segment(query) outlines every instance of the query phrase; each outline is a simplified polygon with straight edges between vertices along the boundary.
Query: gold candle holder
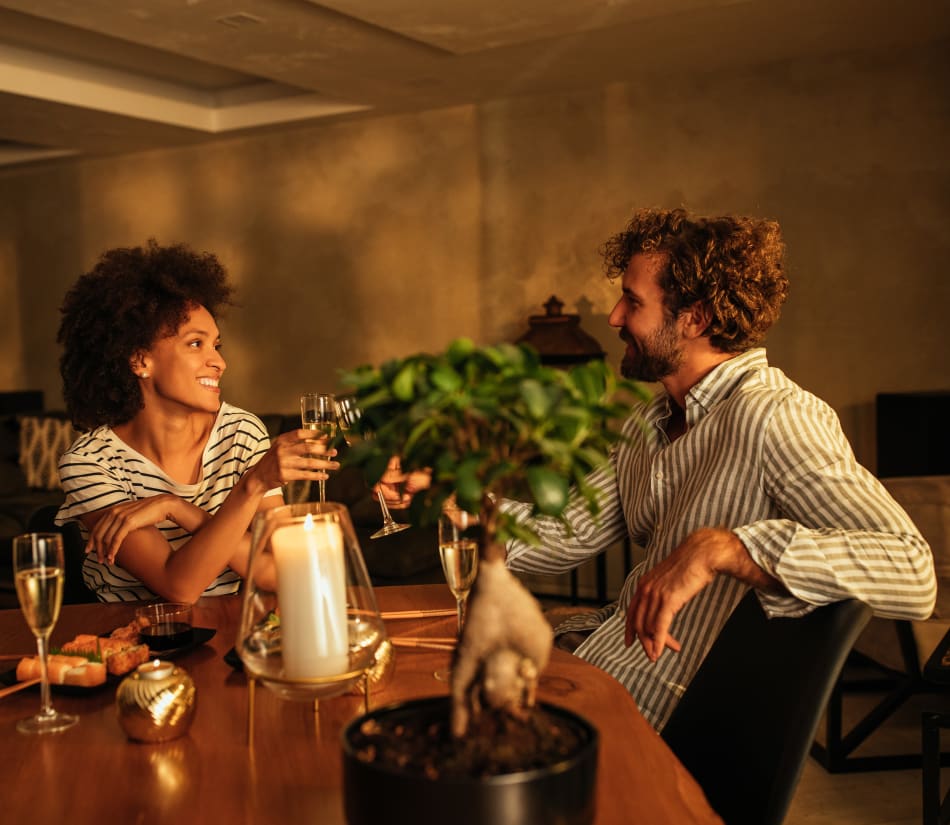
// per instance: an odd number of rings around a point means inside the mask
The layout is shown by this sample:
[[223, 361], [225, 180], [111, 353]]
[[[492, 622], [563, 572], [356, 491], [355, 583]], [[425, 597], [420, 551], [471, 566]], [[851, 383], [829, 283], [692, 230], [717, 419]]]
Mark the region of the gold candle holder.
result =
[[156, 660], [141, 665], [121, 682], [116, 693], [116, 706], [119, 723], [129, 738], [137, 741], [154, 743], [170, 740], [186, 734], [193, 720], [197, 702], [197, 692], [193, 681], [187, 672], [169, 662]]

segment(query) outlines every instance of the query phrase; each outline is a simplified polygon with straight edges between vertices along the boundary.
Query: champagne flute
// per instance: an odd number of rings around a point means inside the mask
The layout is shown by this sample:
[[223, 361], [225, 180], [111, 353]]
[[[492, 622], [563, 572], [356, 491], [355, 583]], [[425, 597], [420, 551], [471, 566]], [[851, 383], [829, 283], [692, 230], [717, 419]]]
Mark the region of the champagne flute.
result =
[[338, 427], [347, 445], [352, 446], [361, 440], [361, 436], [358, 430], [357, 425], [361, 417], [361, 410], [353, 396], [344, 396], [336, 399], [335, 407]]
[[48, 639], [58, 618], [62, 601], [64, 578], [64, 556], [62, 536], [56, 533], [31, 533], [13, 537], [13, 566], [17, 596], [26, 621], [37, 640], [41, 679], [41, 709], [37, 715], [17, 722], [19, 732], [30, 734], [54, 733], [65, 730], [78, 722], [78, 716], [58, 712], [53, 709], [50, 698], [47, 655]]
[[[337, 421], [339, 427], [348, 446], [352, 446], [361, 436], [356, 425], [361, 416], [361, 410], [352, 396], [347, 396], [338, 400], [336, 405]], [[394, 519], [382, 494], [378, 494], [378, 498], [383, 518], [383, 526], [371, 535], [371, 540], [391, 535], [410, 528], [410, 524], [397, 523]], [[364, 432], [363, 437], [372, 438], [372, 434]]]
[[[460, 509], [448, 507], [440, 516], [438, 527], [439, 537], [439, 550], [442, 567], [448, 585], [456, 600], [457, 616], [457, 636], [461, 636], [467, 599], [477, 575], [479, 550], [478, 529], [478, 517]], [[441, 681], [449, 681], [451, 670], [439, 670], [433, 675]]]
[[[319, 440], [324, 440], [327, 445], [335, 433], [336, 419], [335, 399], [332, 394], [314, 393], [309, 393], [301, 395], [301, 421], [303, 429], [319, 433]], [[319, 482], [319, 501], [324, 504], [326, 500], [325, 487], [325, 479], [321, 478]]]
[[[376, 539], [394, 534], [410, 528], [411, 525], [403, 523], [396, 522], [392, 516], [384, 497], [380, 490], [377, 496], [383, 517], [383, 526], [369, 537], [372, 539]], [[385, 481], [390, 470], [382, 476], [381, 481]], [[392, 471], [398, 474], [399, 469]]]

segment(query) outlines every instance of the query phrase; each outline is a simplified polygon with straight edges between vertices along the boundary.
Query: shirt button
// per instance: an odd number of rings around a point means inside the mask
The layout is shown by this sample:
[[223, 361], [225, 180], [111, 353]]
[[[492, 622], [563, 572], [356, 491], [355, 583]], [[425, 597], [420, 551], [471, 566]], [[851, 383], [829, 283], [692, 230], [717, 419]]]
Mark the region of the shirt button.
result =
[[660, 470], [655, 473], [655, 478], [658, 480], [662, 480], [664, 475], [662, 470]]

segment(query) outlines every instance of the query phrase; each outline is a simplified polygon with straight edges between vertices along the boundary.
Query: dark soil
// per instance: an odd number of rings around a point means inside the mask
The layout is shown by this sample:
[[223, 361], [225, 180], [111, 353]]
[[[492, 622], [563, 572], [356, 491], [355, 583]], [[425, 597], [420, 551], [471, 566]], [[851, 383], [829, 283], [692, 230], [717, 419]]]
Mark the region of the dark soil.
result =
[[472, 722], [468, 735], [457, 740], [451, 736], [447, 706], [433, 711], [365, 719], [352, 740], [355, 755], [361, 761], [393, 766], [406, 774], [431, 778], [479, 778], [524, 771], [556, 764], [573, 755], [586, 740], [585, 734], [575, 729], [568, 720], [535, 707], [523, 721], [501, 712], [483, 712], [478, 720]]

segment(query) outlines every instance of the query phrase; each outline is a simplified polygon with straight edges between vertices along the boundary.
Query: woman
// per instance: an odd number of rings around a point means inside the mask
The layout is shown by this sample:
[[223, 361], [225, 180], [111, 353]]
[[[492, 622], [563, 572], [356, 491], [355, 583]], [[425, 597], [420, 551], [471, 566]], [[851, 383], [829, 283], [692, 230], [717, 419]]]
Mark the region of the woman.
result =
[[281, 484], [294, 480], [318, 480], [337, 467], [321, 442], [306, 441], [307, 431], [297, 430], [281, 435], [272, 444], [258, 417], [220, 401], [220, 379], [226, 367], [215, 317], [232, 295], [225, 271], [212, 254], [197, 254], [184, 246], [160, 247], [152, 240], [147, 247], [112, 249], [65, 294], [58, 340], [64, 348], [60, 364], [65, 402], [74, 426], [83, 433], [60, 460], [59, 472], [67, 497], [56, 518], [57, 525], [77, 519], [87, 540], [83, 580], [102, 602], [159, 598], [190, 603], [202, 596], [236, 592], [247, 569], [250, 541], [248, 529], [257, 511], [282, 504]]

